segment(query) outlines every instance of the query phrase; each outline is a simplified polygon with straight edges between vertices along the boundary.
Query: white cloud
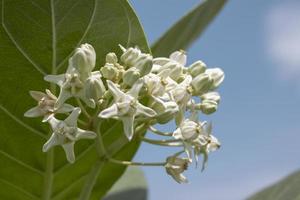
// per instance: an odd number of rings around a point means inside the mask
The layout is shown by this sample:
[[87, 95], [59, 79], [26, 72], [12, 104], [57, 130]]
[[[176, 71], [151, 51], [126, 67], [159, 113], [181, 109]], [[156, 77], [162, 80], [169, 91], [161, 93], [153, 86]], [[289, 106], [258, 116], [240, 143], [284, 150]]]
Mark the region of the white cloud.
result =
[[284, 78], [299, 78], [300, 74], [300, 3], [286, 1], [282, 1], [281, 4], [273, 5], [267, 14], [265, 22], [267, 49], [268, 54], [274, 63], [279, 67], [280, 73]]

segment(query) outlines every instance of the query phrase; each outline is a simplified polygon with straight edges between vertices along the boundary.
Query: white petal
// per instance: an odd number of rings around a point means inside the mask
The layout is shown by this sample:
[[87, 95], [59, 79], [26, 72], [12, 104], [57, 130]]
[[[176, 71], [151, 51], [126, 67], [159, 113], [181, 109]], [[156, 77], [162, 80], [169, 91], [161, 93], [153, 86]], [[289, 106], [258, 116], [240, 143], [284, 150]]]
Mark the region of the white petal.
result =
[[55, 117], [51, 117], [48, 121], [53, 131], [54, 130], [55, 130], [58, 125], [61, 121], [56, 119]]
[[173, 133], [173, 135], [172, 136], [176, 139], [182, 139], [182, 136], [180, 128], [177, 128]]
[[185, 79], [178, 85], [185, 87], [189, 86], [192, 80], [192, 76], [188, 75], [185, 77]]
[[31, 91], [29, 92], [31, 96], [31, 97], [37, 101], [40, 101], [43, 97], [47, 96], [42, 92], [38, 91]]
[[55, 112], [60, 113], [66, 113], [70, 112], [74, 110], [74, 107], [72, 105], [68, 104], [63, 104], [61, 108], [60, 108]]
[[93, 139], [97, 137], [97, 134], [95, 132], [83, 130], [83, 129], [78, 128], [77, 131], [76, 136], [76, 140], [83, 139]]
[[55, 109], [59, 109], [64, 103], [64, 102], [72, 96], [68, 91], [61, 89], [61, 90], [56, 103], [55, 105]]
[[154, 117], [156, 114], [156, 112], [150, 108], [143, 105], [139, 103], [137, 103], [136, 109], [137, 107], [137, 112], [136, 110], [137, 115], [143, 115], [149, 117]]
[[95, 101], [91, 99], [89, 99], [84, 95], [85, 96], [80, 96], [80, 98], [85, 104], [91, 108], [95, 108], [96, 106]]
[[45, 114], [43, 119], [42, 122], [47, 122], [50, 118], [54, 117], [54, 113], [49, 113], [51, 114]]
[[107, 108], [101, 112], [98, 116], [102, 118], [110, 118], [118, 116], [118, 108], [116, 104], [113, 104], [113, 105]]
[[50, 82], [54, 83], [60, 86], [62, 86], [64, 81], [65, 81], [65, 74], [61, 74], [59, 75], [48, 75], [44, 77], [44, 80]]
[[131, 89], [127, 92], [128, 94], [136, 99], [138, 98], [139, 94], [140, 91], [143, 86], [144, 82], [142, 79], [139, 79], [139, 80], [135, 82]]
[[71, 163], [74, 163], [75, 161], [74, 146], [74, 142], [71, 142], [67, 143], [62, 145], [62, 146], [65, 152], [67, 160]]
[[58, 137], [54, 132], [49, 139], [43, 146], [43, 152], [47, 152], [48, 150], [54, 146], [59, 145], [59, 141]]
[[170, 55], [170, 59], [175, 61], [179, 63], [184, 66], [185, 65], [186, 65], [187, 56], [186, 55], [184, 51], [176, 51], [174, 52]]
[[123, 126], [124, 132], [128, 139], [131, 140], [133, 136], [134, 132], [134, 116], [129, 116], [127, 117], [122, 117], [121, 119], [123, 123]]
[[40, 111], [42, 110], [36, 106], [37, 107], [34, 107], [30, 109], [26, 112], [24, 114], [25, 117], [36, 117], [41, 116], [44, 114]]
[[158, 73], [158, 76], [162, 78], [164, 80], [165, 79], [170, 75], [171, 71], [170, 69], [166, 69], [162, 70], [162, 71]]
[[120, 101], [118, 100], [122, 99], [126, 98], [125, 92], [124, 94], [112, 81], [108, 80], [107, 79], [107, 83], [108, 87], [111, 92], [113, 96], [115, 101]]
[[77, 126], [77, 121], [79, 116], [81, 112], [81, 109], [78, 107], [76, 107], [72, 112], [64, 121], [68, 126], [73, 126], [71, 127]]

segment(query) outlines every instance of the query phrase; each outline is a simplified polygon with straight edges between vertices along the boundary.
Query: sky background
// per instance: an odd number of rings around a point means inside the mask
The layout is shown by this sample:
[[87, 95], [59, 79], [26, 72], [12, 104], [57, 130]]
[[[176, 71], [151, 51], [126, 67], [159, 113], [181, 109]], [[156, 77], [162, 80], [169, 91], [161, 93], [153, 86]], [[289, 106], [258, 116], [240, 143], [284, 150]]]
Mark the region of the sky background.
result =
[[[218, 151], [210, 154], [208, 166], [203, 173], [193, 167], [186, 173], [191, 183], [184, 185], [180, 185], [168, 177], [163, 168], [144, 168], [149, 185], [150, 195], [150, 200], [240, 200], [244, 199], [254, 192], [266, 186], [300, 168], [299, 152], [300, 126], [299, 120], [300, 110], [298, 102], [300, 102], [300, 0], [250, 0], [230, 0], [221, 13], [189, 50], [187, 49], [189, 64], [201, 58], [208, 66], [222, 68], [226, 75], [225, 81], [219, 90], [222, 100], [218, 112], [209, 117], [201, 116], [201, 120], [212, 120], [214, 125], [214, 134], [222, 143], [222, 148]], [[132, 4], [140, 18], [150, 42], [154, 41], [178, 19], [200, 1], [198, 0], [131, 0]], [[147, 145], [143, 145], [134, 160], [160, 161], [166, 157], [171, 151]], [[172, 131], [175, 126], [166, 126], [166, 130]]]

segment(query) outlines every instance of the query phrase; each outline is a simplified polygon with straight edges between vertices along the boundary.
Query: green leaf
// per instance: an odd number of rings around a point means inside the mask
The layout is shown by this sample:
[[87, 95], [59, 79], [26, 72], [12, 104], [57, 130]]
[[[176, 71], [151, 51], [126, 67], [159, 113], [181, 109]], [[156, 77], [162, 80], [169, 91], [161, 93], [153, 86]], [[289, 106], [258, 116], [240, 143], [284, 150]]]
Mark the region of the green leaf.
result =
[[[97, 147], [97, 142], [86, 140], [80, 141], [75, 145], [76, 161], [73, 165], [67, 162], [62, 148], [57, 147], [47, 153], [42, 153], [42, 147], [49, 136], [50, 129], [46, 123], [42, 124], [40, 119], [28, 119], [23, 117], [23, 113], [36, 104], [28, 94], [29, 90], [37, 90], [42, 91], [50, 86], [42, 79], [45, 74], [62, 73], [66, 68], [70, 56], [75, 48], [79, 45], [86, 42], [93, 45], [97, 53], [97, 70], [104, 64], [105, 54], [112, 51], [120, 54], [118, 43], [128, 47], [138, 45], [143, 51], [150, 52], [141, 26], [135, 14], [127, 1], [123, 0], [1, 0], [0, 5], [1, 26], [0, 30], [0, 131], [0, 199], [29, 200], [71, 200], [75, 199], [86, 200], [100, 200], [125, 170], [124, 166], [108, 163]], [[131, 160], [139, 145], [139, 140], [134, 140], [129, 143], [122, 132], [122, 124], [113, 120], [107, 120], [101, 126], [102, 134], [107, 148], [111, 155], [124, 160]]]
[[204, 1], [188, 13], [171, 27], [168, 31], [153, 44], [151, 49], [154, 56], [158, 57], [165, 56], [169, 56], [173, 52], [180, 49], [186, 49], [196, 40], [209, 24], [221, 10], [224, 5], [228, 0], [204, 0]]
[[112, 188], [104, 199], [105, 200], [122, 200], [126, 199], [135, 200], [146, 200], [147, 198], [147, 184], [142, 170], [138, 167], [128, 167], [126, 171], [123, 175], [118, 181]]
[[249, 198], [247, 199], [250, 200], [300, 200], [300, 192], [299, 188], [300, 182], [300, 171], [298, 171], [294, 173], [285, 178], [269, 187], [255, 194]]

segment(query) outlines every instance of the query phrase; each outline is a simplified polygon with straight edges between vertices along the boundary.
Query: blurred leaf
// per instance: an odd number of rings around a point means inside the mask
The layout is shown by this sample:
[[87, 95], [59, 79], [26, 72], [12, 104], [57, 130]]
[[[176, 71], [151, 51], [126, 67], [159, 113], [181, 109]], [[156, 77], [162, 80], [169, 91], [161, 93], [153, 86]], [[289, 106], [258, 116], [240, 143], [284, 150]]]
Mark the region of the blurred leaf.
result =
[[294, 173], [285, 178], [278, 182], [255, 194], [249, 198], [247, 199], [250, 200], [300, 200], [300, 188], [299, 190], [300, 182], [300, 171], [298, 171]]
[[123, 175], [116, 183], [112, 188], [107, 195], [103, 200], [122, 200], [126, 199], [133, 200], [147, 200], [147, 184], [143, 172], [140, 168], [136, 167], [128, 167], [126, 171]]
[[[62, 73], [66, 68], [68, 60], [74, 49], [82, 43], [89, 43], [93, 45], [97, 53], [97, 69], [104, 64], [105, 54], [112, 51], [120, 54], [118, 43], [128, 47], [138, 45], [143, 51], [150, 52], [141, 26], [135, 14], [127, 1], [121, 0], [24, 0], [1, 0], [0, 5], [1, 18], [0, 37], [0, 134], [0, 199], [27, 200], [74, 200], [99, 200], [122, 174], [126, 170], [124, 166], [108, 163], [103, 158], [94, 141], [90, 140], [79, 141], [75, 146], [76, 161], [73, 165], [67, 162], [62, 148], [57, 147], [47, 153], [42, 153], [42, 147], [49, 136], [50, 129], [46, 123], [42, 124], [40, 119], [25, 119], [22, 114], [37, 103], [28, 95], [29, 90], [38, 90], [42, 91], [49, 87], [42, 77], [46, 74]], [[134, 140], [129, 143], [122, 132], [122, 124], [113, 120], [107, 120], [101, 127], [106, 146], [111, 154], [120, 159], [131, 160], [139, 145], [139, 140]]]
[[222, 9], [227, 0], [204, 0], [204, 1], [187, 14], [177, 22], [161, 37], [152, 45], [152, 52], [154, 56], [158, 57], [165, 56], [169, 56], [173, 52], [180, 49], [187, 49], [201, 34], [209, 24]]

